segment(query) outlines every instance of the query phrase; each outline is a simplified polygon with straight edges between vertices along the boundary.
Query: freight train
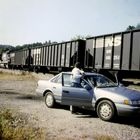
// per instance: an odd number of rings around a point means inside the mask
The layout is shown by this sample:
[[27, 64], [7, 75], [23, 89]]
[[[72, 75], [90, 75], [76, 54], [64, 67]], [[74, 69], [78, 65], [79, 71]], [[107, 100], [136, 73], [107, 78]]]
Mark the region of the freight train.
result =
[[140, 78], [140, 30], [131, 30], [133, 31], [128, 31], [109, 34], [87, 38], [84, 40], [77, 40], [59, 43], [47, 45], [43, 45], [35, 48], [30, 48], [11, 52], [7, 55], [9, 55], [8, 67], [12, 69], [26, 69], [36, 71], [48, 72], [51, 71], [67, 71], [71, 70], [76, 62], [81, 62], [82, 66], [85, 71], [95, 71], [101, 73], [110, 77], [112, 74], [117, 75], [118, 79], [120, 80], [125, 77], [132, 77]]
[[10, 57], [10, 61], [9, 68], [15, 69], [13, 68], [20, 69], [28, 69], [36, 71], [44, 71], [42, 72], [55, 71], [70, 70], [74, 65], [77, 61], [80, 62], [84, 62], [85, 40], [77, 40], [75, 41], [71, 41], [53, 44], [40, 46], [40, 47], [24, 49], [22, 50], [12, 52], [11, 51], [9, 55]]

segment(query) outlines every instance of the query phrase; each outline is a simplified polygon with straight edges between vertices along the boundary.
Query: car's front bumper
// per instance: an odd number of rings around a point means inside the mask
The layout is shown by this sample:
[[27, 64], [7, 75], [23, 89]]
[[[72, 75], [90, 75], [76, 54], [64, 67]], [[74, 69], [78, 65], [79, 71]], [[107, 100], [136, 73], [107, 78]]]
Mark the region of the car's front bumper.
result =
[[140, 107], [137, 107], [123, 104], [116, 104], [116, 106], [117, 112], [119, 116], [140, 116]]

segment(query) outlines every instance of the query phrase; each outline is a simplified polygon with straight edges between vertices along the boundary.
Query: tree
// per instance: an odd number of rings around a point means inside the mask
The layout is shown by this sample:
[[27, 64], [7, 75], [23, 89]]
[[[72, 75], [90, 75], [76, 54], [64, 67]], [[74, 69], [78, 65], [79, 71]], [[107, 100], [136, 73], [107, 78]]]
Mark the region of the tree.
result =
[[76, 40], [80, 39], [85, 40], [87, 38], [91, 37], [91, 35], [84, 36], [82, 35], [76, 35], [76, 36], [71, 38], [71, 40]]
[[140, 29], [140, 24], [139, 22], [136, 26], [136, 29]]
[[81, 35], [77, 35], [71, 38], [72, 42], [74, 40], [82, 39], [85, 39], [85, 37]]
[[140, 24], [139, 22], [136, 26], [130, 25], [126, 28], [126, 31], [130, 31], [136, 29], [140, 29]]
[[133, 26], [129, 25], [126, 29], [126, 31], [130, 31], [135, 29], [135, 26]]

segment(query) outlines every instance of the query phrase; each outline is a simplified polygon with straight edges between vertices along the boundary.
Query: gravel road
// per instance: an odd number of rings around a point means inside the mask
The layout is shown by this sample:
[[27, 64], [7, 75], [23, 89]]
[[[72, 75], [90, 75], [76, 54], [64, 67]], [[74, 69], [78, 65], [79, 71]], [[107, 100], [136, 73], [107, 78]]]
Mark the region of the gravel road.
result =
[[[14, 76], [14, 80], [13, 78], [5, 79], [1, 79], [0, 77], [0, 107], [5, 106], [9, 108], [13, 108], [21, 112], [28, 114], [28, 115], [31, 120], [35, 120], [35, 125], [45, 128], [47, 134], [46, 139], [75, 139], [73, 140], [81, 139], [88, 140], [97, 139], [97, 137], [102, 136], [108, 136], [112, 137], [117, 140], [140, 140], [140, 119], [126, 118], [119, 118], [114, 122], [105, 122], [99, 119], [96, 115], [95, 113], [91, 114], [87, 112], [83, 114], [79, 114], [75, 115], [70, 113], [69, 108], [69, 107], [60, 106], [54, 109], [51, 109], [47, 108], [42, 97], [38, 97], [35, 92], [37, 81], [39, 79], [48, 79], [54, 75], [32, 74], [32, 75], [37, 78], [33, 79], [20, 79], [20, 80], [16, 78], [17, 75]], [[1, 73], [0, 76], [1, 78]]]

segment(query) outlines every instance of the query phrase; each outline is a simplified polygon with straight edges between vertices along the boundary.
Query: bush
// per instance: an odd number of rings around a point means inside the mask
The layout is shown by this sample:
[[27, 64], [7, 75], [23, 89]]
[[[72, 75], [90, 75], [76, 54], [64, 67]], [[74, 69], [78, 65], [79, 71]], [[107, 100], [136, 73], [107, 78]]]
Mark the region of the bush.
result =
[[0, 140], [39, 140], [37, 139], [43, 140], [45, 139], [45, 135], [44, 134], [43, 129], [35, 127], [31, 127], [29, 124], [30, 124], [25, 117], [23, 117], [20, 115], [19, 114], [15, 116], [13, 112], [11, 111], [13, 110], [5, 109], [1, 109], [0, 112]]

